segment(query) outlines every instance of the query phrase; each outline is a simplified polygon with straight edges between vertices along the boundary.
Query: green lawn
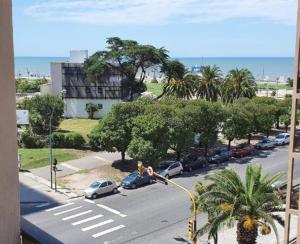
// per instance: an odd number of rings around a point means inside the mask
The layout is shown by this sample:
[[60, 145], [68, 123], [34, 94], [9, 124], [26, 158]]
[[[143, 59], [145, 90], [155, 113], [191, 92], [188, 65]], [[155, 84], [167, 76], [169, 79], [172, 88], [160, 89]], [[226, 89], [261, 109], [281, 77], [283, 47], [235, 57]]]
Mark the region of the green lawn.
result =
[[148, 92], [152, 92], [154, 94], [158, 96], [159, 95], [162, 93], [162, 83], [146, 83], [147, 89]]
[[64, 119], [58, 128], [64, 131], [76, 132], [81, 134], [86, 140], [88, 139], [87, 136], [93, 128], [97, 125], [99, 120], [81, 119], [66, 119], [65, 121]]
[[[31, 169], [41, 167], [48, 165], [49, 165], [49, 155], [50, 153], [48, 148], [44, 148], [42, 149], [19, 149], [19, 153], [21, 154], [21, 168], [24, 169]], [[75, 159], [80, 158], [80, 157], [82, 153], [80, 150], [68, 149], [53, 149], [53, 158], [57, 159], [59, 163], [62, 162]]]
[[292, 90], [292, 87], [289, 86], [285, 84], [272, 84], [264, 83], [262, 84], [257, 84], [258, 89], [265, 89], [276, 90], [283, 89]]

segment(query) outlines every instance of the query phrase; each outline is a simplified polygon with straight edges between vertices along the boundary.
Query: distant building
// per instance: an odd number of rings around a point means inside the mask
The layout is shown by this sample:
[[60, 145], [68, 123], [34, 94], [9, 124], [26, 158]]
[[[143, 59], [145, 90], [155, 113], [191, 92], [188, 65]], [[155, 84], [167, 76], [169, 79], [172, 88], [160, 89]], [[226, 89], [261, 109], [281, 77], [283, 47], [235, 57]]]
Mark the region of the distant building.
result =
[[110, 112], [113, 105], [121, 102], [128, 97], [128, 89], [122, 85], [123, 78], [117, 71], [113, 71], [110, 77], [104, 77], [92, 83], [87, 81], [83, 67], [83, 63], [88, 56], [86, 51], [70, 51], [70, 62], [56, 63], [51, 63], [51, 72], [52, 94], [63, 96], [65, 105], [64, 114], [66, 118], [87, 118], [89, 114], [85, 111], [87, 103], [92, 103], [98, 105], [100, 111], [95, 114], [95, 118], [99, 118], [103, 117]]

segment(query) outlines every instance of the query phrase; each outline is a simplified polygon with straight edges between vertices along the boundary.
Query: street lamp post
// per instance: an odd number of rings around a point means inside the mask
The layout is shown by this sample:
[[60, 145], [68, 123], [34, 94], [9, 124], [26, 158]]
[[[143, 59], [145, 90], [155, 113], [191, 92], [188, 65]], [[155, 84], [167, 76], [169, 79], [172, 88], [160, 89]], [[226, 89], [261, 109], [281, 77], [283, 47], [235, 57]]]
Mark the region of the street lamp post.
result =
[[50, 157], [50, 176], [51, 180], [50, 178], [51, 189], [53, 189], [53, 181], [52, 170], [53, 166], [52, 157], [52, 120], [53, 116], [54, 108], [52, 108], [51, 115], [50, 114], [49, 129], [49, 141]]

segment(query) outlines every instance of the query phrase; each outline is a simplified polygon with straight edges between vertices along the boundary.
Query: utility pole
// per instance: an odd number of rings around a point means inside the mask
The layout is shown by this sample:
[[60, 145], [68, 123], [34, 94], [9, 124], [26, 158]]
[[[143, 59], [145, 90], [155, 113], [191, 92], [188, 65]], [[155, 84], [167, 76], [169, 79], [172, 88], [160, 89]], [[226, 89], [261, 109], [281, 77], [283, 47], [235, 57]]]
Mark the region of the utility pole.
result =
[[51, 180], [50, 178], [51, 189], [53, 189], [53, 181], [52, 170], [53, 166], [52, 157], [52, 120], [53, 116], [54, 108], [52, 108], [51, 115], [50, 114], [49, 129], [49, 141], [50, 157], [50, 176]]

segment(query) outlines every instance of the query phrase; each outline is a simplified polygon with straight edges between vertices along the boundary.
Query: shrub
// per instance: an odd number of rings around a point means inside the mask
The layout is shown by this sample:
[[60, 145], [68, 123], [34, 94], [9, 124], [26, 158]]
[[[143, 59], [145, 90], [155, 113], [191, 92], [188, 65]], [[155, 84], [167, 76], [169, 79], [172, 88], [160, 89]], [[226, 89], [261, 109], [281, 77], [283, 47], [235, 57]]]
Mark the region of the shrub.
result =
[[68, 148], [77, 148], [77, 149], [82, 147], [85, 143], [85, 141], [82, 135], [78, 133], [74, 132], [70, 132], [72, 133], [67, 133], [65, 136], [65, 147]]
[[23, 147], [28, 148], [41, 148], [45, 146], [45, 142], [42, 138], [38, 136], [33, 134], [32, 131], [28, 130], [25, 130], [21, 135], [21, 143]]
[[52, 146], [55, 148], [64, 148], [66, 143], [65, 140], [66, 140], [65, 138], [65, 134], [60, 132], [54, 132], [52, 135]]
[[89, 144], [93, 149], [97, 149], [100, 145], [100, 135], [98, 125], [96, 128], [92, 129], [92, 130], [88, 136], [89, 140]]
[[92, 103], [88, 103], [87, 105], [86, 103], [86, 112], [88, 113], [88, 117], [89, 119], [93, 119], [94, 118], [94, 114], [98, 111], [99, 111], [98, 105]]

